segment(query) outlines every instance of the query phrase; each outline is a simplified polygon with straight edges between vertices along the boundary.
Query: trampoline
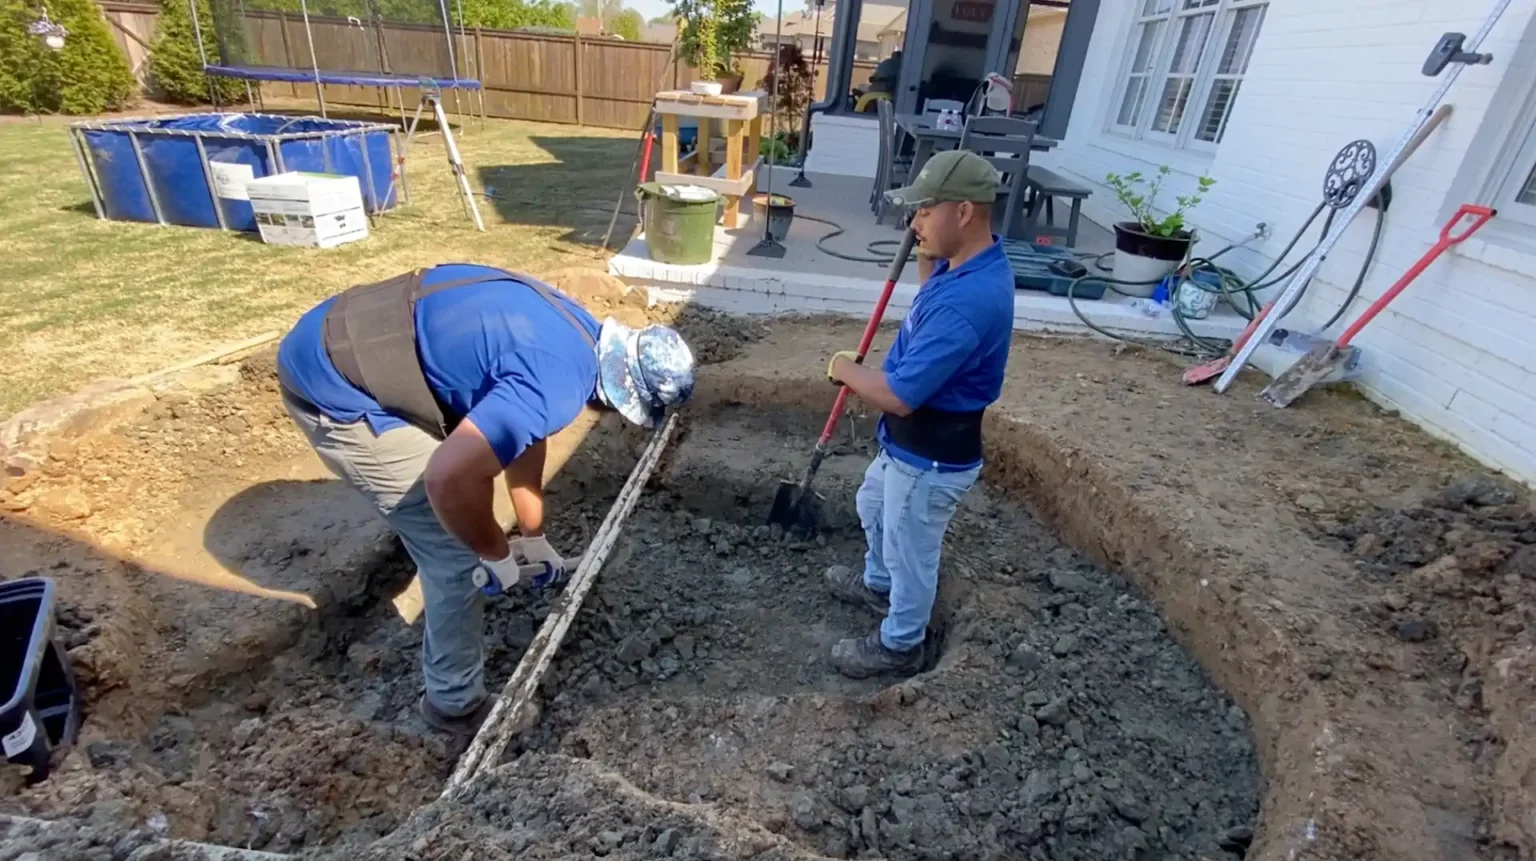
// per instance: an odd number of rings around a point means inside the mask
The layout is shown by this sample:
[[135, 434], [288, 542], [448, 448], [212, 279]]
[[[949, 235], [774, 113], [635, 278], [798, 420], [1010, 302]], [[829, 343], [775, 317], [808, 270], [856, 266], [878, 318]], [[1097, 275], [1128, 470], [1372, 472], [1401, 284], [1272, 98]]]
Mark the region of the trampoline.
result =
[[[481, 121], [485, 118], [484, 90], [472, 65], [475, 52], [468, 45], [461, 0], [210, 0], [211, 24], [219, 62], [210, 62], [196, 0], [187, 0], [205, 75], [246, 81], [247, 101], [257, 103], [249, 82], [267, 81], [314, 85], [322, 120], [328, 117], [326, 86], [378, 88], [386, 112], [398, 105], [405, 136], [397, 155], [401, 183], [406, 155], [424, 113], [430, 111], [441, 134], [465, 210], [481, 232], [485, 228], [442, 102], [444, 90], [451, 92], [458, 114], [465, 116], [458, 95], [465, 91], [478, 98]], [[414, 117], [408, 119], [404, 93], [405, 89], [420, 91]], [[451, 2], [458, 15], [448, 13]], [[211, 88], [217, 105], [217, 89]]]
[[266, 81], [300, 83], [313, 83], [362, 86], [481, 90], [481, 83], [477, 80], [427, 78], [355, 71], [333, 71], [325, 70], [307, 71], [284, 68], [252, 66], [247, 67], [211, 65], [204, 67], [207, 75], [252, 81]]
[[[321, 117], [328, 116], [326, 87], [371, 87], [380, 90], [380, 104], [391, 112], [398, 106], [403, 127], [408, 113], [403, 90], [419, 89], [423, 95], [450, 92], [459, 115], [465, 114], [459, 96], [461, 90], [479, 98], [479, 116], [485, 115], [483, 88], [474, 67], [475, 53], [463, 25], [462, 0], [211, 0], [211, 29], [217, 56], [210, 56], [195, 0], [189, 0], [194, 30], [206, 75], [246, 81], [248, 100], [255, 104], [260, 89], [253, 93], [249, 83], [265, 81], [314, 85]], [[450, 3], [459, 14], [449, 14]]]

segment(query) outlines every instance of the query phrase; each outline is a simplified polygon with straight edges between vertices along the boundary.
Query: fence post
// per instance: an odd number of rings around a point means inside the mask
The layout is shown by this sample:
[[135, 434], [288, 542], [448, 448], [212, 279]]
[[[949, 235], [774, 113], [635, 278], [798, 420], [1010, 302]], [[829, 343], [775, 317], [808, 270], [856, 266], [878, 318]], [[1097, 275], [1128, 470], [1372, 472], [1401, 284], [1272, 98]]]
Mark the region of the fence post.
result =
[[484, 71], [482, 40], [481, 28], [477, 25], [474, 29], [474, 51], [477, 73], [480, 77], [481, 85], [479, 98], [480, 102], [482, 124], [486, 116], [485, 95], [490, 83]]
[[[289, 36], [288, 20], [285, 11], [279, 10], [278, 15], [286, 68], [294, 68]], [[290, 82], [290, 97], [298, 98], [298, 87], [296, 83]]]
[[583, 91], [582, 58], [583, 44], [581, 34], [579, 30], [574, 34], [574, 68], [576, 119], [577, 125], [585, 125], [585, 117]]

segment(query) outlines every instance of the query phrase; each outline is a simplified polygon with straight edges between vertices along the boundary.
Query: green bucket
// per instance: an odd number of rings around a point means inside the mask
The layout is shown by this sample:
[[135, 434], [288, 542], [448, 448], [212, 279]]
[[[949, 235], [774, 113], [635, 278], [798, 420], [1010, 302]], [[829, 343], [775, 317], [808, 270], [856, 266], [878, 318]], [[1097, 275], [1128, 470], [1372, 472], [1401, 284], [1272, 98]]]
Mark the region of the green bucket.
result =
[[719, 196], [711, 192], [710, 198], [697, 200], [685, 199], [666, 192], [660, 184], [648, 181], [637, 188], [636, 195], [643, 207], [643, 226], [650, 259], [661, 263], [692, 265], [707, 263], [712, 259], [714, 233]]

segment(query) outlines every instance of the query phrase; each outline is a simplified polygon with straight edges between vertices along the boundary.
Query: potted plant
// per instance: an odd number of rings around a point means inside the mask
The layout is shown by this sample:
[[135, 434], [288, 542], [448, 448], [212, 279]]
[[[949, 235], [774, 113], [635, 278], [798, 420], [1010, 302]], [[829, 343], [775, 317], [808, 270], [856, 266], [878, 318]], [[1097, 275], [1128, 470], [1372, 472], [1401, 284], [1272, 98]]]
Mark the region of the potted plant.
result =
[[755, 208], [754, 217], [767, 218], [767, 234], [773, 239], [781, 243], [785, 241], [794, 218], [795, 201], [788, 196], [777, 194], [757, 193], [751, 198]]
[[718, 17], [713, 3], [705, 3], [699, 18], [695, 23], [695, 31], [697, 43], [693, 60], [698, 78], [690, 84], [693, 91], [702, 95], [718, 96], [723, 92], [724, 82], [717, 80], [721, 65], [717, 53]]
[[757, 19], [751, 0], [672, 0], [674, 12], [682, 28], [680, 54], [695, 70], [695, 79], [690, 86], [695, 92], [705, 95], [737, 93], [743, 77], [736, 69], [732, 54], [748, 47], [754, 35]]
[[1185, 214], [1199, 204], [1215, 180], [1207, 176], [1199, 177], [1197, 192], [1176, 197], [1177, 208], [1170, 214], [1160, 217], [1153, 209], [1159, 192], [1172, 169], [1167, 164], [1158, 169], [1156, 177], [1150, 181], [1138, 171], [1125, 175], [1107, 174], [1106, 181], [1121, 203], [1130, 210], [1134, 220], [1114, 224], [1116, 242], [1113, 275], [1116, 280], [1131, 283], [1119, 285], [1119, 289], [1130, 295], [1146, 297], [1152, 295], [1160, 281], [1173, 271], [1186, 259], [1195, 240], [1194, 232], [1185, 227]]

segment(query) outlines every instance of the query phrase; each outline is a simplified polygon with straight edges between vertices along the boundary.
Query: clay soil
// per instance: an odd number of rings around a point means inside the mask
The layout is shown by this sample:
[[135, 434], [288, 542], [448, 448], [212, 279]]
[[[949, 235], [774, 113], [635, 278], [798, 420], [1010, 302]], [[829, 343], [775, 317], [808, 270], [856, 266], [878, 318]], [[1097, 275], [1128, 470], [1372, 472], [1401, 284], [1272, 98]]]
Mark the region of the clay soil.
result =
[[[862, 564], [852, 493], [871, 452], [863, 416], [821, 472], [829, 527], [818, 541], [795, 542], [760, 524], [775, 483], [801, 467], [831, 392], [818, 377], [826, 351], [857, 339], [857, 325], [826, 320], [749, 324], [690, 311], [684, 329], [705, 361], [697, 403], [545, 679], [541, 719], [461, 798], [436, 800], [458, 752], [417, 719], [419, 624], [410, 626], [412, 566], [374, 516], [324, 472], [280, 411], [268, 354], [207, 373], [201, 388], [162, 396], [141, 416], [104, 432], [55, 443], [45, 464], [4, 490], [0, 574], [51, 576], [61, 587], [61, 635], [81, 676], [88, 710], [80, 740], [38, 787], [4, 771], [0, 812], [70, 821], [71, 828], [0, 841], [0, 857], [128, 858], [156, 834], [318, 858], [809, 857], [1102, 859], [1533, 858], [1531, 668], [1536, 518], [1525, 496], [1349, 394], [1315, 393], [1287, 412], [1256, 406], [1250, 383], [1223, 397], [1181, 387], [1170, 359], [1095, 342], [1017, 338], [1004, 399], [988, 420], [989, 467], [949, 532], [932, 669], [906, 681], [849, 682], [825, 665], [831, 643], [870, 630], [876, 618], [824, 596], [820, 576], [828, 566]], [[645, 440], [610, 418], [586, 417], [560, 439], [551, 487], [557, 547], [585, 546]], [[489, 604], [485, 641], [492, 685], [508, 677], [549, 608], [550, 596], [514, 593]], [[604, 311], [639, 319], [659, 316], [578, 279], [563, 284]], [[262, 588], [307, 596], [315, 608], [251, 593]]]

